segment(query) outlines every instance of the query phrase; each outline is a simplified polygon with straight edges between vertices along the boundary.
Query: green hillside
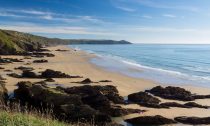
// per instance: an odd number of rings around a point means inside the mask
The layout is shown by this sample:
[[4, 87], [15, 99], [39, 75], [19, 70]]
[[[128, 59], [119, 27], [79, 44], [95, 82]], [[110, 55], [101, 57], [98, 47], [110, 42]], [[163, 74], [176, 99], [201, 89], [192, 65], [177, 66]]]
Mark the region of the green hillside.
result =
[[121, 41], [107, 40], [99, 40], [81, 39], [67, 39], [49, 38], [43, 37], [21, 32], [6, 30], [0, 30], [0, 54], [17, 54], [22, 53], [28, 51], [34, 51], [38, 49], [43, 45], [59, 45], [78, 44], [129, 44], [131, 43], [123, 40]]

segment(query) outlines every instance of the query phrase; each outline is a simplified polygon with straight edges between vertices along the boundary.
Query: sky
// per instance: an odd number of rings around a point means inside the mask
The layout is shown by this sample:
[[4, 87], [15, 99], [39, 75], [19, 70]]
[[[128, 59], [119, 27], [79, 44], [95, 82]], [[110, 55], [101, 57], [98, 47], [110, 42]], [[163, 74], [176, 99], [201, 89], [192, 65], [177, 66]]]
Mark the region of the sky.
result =
[[78, 39], [102, 39], [125, 40], [135, 43], [153, 43], [176, 44], [174, 43], [183, 44], [210, 44], [210, 0], [0, 0], [0, 28], [2, 29], [15, 30], [53, 38], [55, 37], [59, 38]]

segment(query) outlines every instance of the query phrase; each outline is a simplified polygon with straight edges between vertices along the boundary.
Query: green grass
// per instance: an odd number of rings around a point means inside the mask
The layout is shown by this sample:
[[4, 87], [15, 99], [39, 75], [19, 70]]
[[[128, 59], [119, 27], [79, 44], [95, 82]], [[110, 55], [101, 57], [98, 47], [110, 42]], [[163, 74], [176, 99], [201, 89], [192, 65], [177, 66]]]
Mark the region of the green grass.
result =
[[52, 119], [47, 117], [42, 117], [31, 114], [16, 113], [10, 112], [1, 111], [0, 114], [0, 126], [67, 126], [67, 124]]

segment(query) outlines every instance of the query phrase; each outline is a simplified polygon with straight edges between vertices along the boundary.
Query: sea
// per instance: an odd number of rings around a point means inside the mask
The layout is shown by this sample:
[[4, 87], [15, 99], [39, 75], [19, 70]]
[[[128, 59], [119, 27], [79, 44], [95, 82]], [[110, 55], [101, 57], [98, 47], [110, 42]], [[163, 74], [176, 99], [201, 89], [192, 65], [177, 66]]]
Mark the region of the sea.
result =
[[159, 84], [174, 85], [192, 85], [206, 87], [210, 87], [210, 45], [195, 45], [161, 44], [134, 44], [104, 45], [87, 45], [69, 45], [69, 47], [72, 47], [78, 50], [83, 50], [89, 53], [98, 55], [90, 60], [91, 63], [103, 68], [109, 71], [120, 73], [130, 77], [146, 79], [152, 80]]

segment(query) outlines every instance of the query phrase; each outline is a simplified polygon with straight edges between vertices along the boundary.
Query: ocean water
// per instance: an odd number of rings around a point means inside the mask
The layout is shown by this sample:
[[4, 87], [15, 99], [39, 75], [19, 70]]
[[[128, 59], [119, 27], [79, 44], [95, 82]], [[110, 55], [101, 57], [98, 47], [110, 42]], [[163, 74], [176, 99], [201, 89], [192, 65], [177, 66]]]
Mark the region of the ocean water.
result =
[[210, 45], [175, 45], [153, 44], [131, 44], [129, 45], [71, 45], [70, 47], [81, 50], [84, 50], [90, 53], [95, 53], [98, 57], [91, 59], [90, 62], [104, 68], [104, 69], [115, 72], [118, 72], [132, 77], [139, 78], [149, 79], [161, 84], [174, 85], [195, 85], [199, 86], [210, 87]]

